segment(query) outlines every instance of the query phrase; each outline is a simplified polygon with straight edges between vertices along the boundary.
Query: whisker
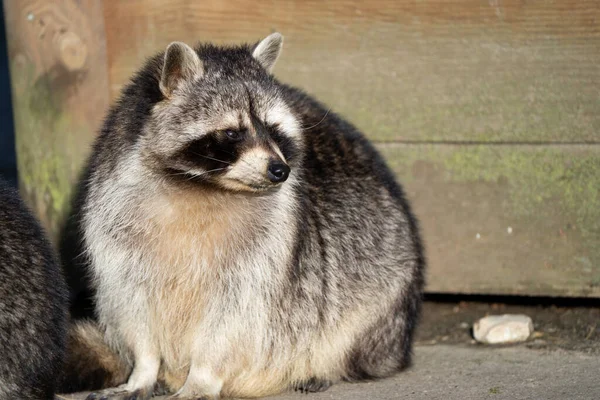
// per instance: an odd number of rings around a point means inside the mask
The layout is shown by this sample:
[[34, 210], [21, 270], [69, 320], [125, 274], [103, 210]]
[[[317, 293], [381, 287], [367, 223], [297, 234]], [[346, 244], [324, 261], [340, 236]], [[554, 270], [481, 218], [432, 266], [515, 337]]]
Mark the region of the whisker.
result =
[[206, 171], [200, 174], [191, 174], [191, 179], [203, 176], [209, 173], [219, 171], [226, 169], [226, 167], [221, 167], [223, 168], [218, 168]]
[[226, 169], [228, 167], [220, 167], [222, 168], [218, 168], [206, 171], [201, 174], [195, 176], [200, 176], [208, 173], [222, 170]]
[[184, 172], [170, 173], [166, 175], [168, 176], [172, 176], [187, 175], [190, 173], [188, 172], [182, 171]]
[[317, 126], [323, 122], [328, 115], [331, 110], [331, 108], [330, 107], [320, 121], [312, 126], [305, 128], [304, 127], [300, 130], [307, 130], [315, 128]]
[[210, 170], [204, 172], [199, 174], [195, 174], [185, 171], [177, 173], [168, 174], [168, 176], [174, 176], [185, 175], [190, 177], [186, 180], [191, 180], [195, 178], [201, 177], [211, 172], [214, 172], [226, 169], [228, 167], [221, 167], [223, 168], [218, 168]]
[[215, 161], [220, 162], [231, 165], [232, 163], [222, 160], [211, 157], [204, 155], [198, 153], [192, 152], [192, 154], [208, 159]]

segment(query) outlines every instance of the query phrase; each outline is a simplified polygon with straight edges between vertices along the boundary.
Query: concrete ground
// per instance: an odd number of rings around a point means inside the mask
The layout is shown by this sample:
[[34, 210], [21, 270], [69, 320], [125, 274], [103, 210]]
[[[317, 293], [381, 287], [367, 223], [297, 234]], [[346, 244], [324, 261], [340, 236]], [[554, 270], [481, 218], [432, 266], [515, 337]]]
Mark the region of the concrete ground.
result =
[[[350, 384], [344, 383], [334, 385], [327, 392], [312, 394], [288, 393], [271, 398], [275, 400], [290, 400], [302, 398], [340, 400], [385, 400], [398, 399], [427, 400], [510, 399], [553, 400], [589, 400], [600, 399], [600, 308], [569, 307], [514, 306], [498, 304], [464, 303], [452, 304], [427, 302], [424, 308], [424, 314], [416, 339], [414, 367], [391, 378], [380, 381]], [[491, 346], [476, 344], [471, 338], [469, 330], [474, 321], [487, 314], [519, 313], [529, 314], [534, 320], [536, 332], [527, 343], [508, 346]], [[59, 397], [65, 399], [84, 399], [84, 395]]]

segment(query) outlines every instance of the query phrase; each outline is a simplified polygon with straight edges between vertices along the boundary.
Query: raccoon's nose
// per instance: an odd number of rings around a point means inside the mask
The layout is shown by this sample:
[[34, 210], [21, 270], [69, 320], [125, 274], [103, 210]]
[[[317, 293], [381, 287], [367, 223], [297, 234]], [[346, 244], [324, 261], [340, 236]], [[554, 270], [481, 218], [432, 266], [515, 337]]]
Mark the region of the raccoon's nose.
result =
[[283, 163], [279, 162], [270, 162], [268, 166], [268, 177], [271, 182], [276, 183], [284, 182], [288, 178], [290, 171], [289, 166]]

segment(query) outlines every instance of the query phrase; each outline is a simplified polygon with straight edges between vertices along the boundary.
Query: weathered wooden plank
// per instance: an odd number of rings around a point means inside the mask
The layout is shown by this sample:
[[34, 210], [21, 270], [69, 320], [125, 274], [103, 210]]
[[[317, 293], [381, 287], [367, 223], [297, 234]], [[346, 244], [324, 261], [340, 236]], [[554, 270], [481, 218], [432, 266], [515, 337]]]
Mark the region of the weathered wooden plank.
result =
[[[235, 42], [259, 38], [276, 29], [286, 34], [286, 48], [276, 72], [282, 79], [307, 89], [348, 117], [375, 139], [388, 141], [600, 143], [600, 7], [596, 1], [484, 2], [473, 0], [376, 1], [338, 0], [328, 3], [294, 0], [273, 2], [157, 0], [44, 2], [14, 0], [5, 2], [20, 177], [23, 192], [52, 233], [56, 233], [82, 162], [111, 96], [114, 100], [121, 86], [146, 57], [173, 40]], [[549, 145], [545, 146], [386, 144], [381, 147], [407, 188], [423, 226], [431, 263], [428, 291], [447, 292], [600, 296], [600, 188], [600, 145]]]
[[82, 2], [69, 0], [55, 1], [9, 0], [4, 2], [9, 55], [20, 189], [29, 204], [36, 212], [54, 240], [67, 208], [74, 183], [78, 177], [83, 160], [87, 156], [90, 143], [99, 127], [102, 116], [107, 108], [109, 99], [102, 2], [98, 0]]
[[388, 145], [380, 146], [404, 185], [422, 225], [430, 264], [427, 289], [431, 292], [579, 296], [600, 297], [600, 145], [522, 146], [488, 145]]
[[304, 88], [347, 116], [374, 139], [415, 141], [550, 142], [600, 142], [600, 4], [595, 0], [491, 1], [471, 0], [377, 0], [373, 1], [341, 0], [326, 2], [297, 0], [257, 2], [253, 1], [131, 0], [105, 3], [112, 98], [116, 96], [122, 85], [145, 58], [174, 40], [230, 42], [249, 41], [261, 38], [272, 30], [280, 30], [286, 37], [284, 53], [275, 71], [281, 79]]

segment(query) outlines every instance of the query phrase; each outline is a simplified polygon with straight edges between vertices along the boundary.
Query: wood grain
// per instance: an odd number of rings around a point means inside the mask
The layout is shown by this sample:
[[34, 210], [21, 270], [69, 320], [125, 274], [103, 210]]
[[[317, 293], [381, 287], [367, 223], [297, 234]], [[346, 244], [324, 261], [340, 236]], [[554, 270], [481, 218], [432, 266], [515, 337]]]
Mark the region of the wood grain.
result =
[[384, 145], [381, 149], [403, 183], [421, 223], [429, 261], [427, 290], [431, 292], [452, 293], [537, 295], [544, 296], [581, 296], [600, 297], [600, 166], [600, 145], [580, 145], [540, 146], [415, 144], [411, 145]]
[[71, 192], [109, 101], [104, 25], [102, 4], [100, 0], [83, 2], [66, 0], [54, 1], [9, 0], [4, 1], [15, 125], [18, 169], [20, 189], [26, 200], [36, 212], [54, 240], [69, 204]]
[[326, 2], [293, 0], [257, 2], [253, 1], [132, 0], [107, 2], [105, 8], [112, 99], [116, 97], [120, 89], [144, 59], [173, 41], [234, 43], [258, 40], [275, 29], [285, 35], [284, 53], [274, 71], [282, 80], [302, 87], [348, 117], [374, 139], [385, 141], [561, 142], [600, 142], [600, 3], [594, 0], [570, 1], [474, 0], [377, 1], [339, 0]]

